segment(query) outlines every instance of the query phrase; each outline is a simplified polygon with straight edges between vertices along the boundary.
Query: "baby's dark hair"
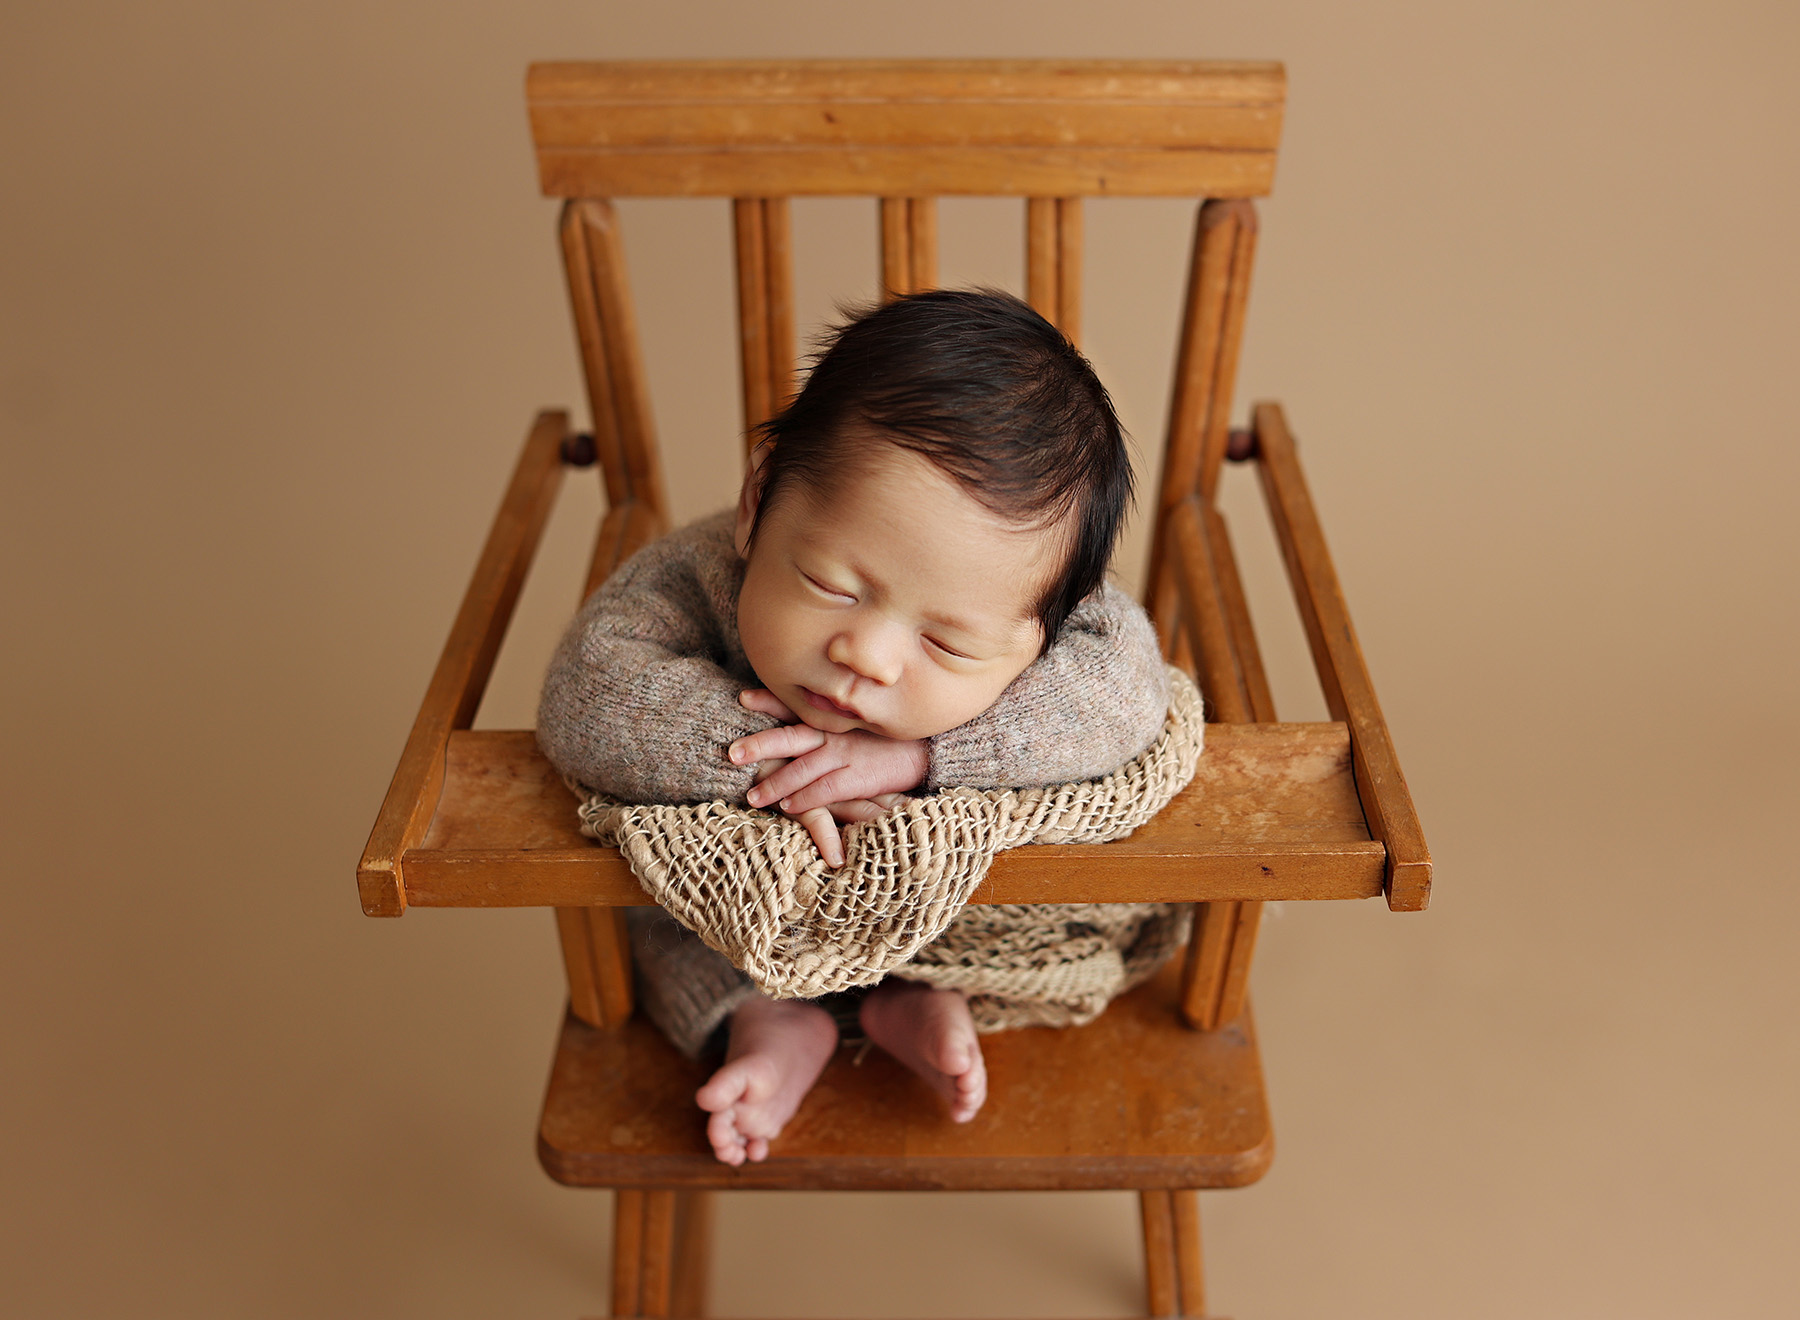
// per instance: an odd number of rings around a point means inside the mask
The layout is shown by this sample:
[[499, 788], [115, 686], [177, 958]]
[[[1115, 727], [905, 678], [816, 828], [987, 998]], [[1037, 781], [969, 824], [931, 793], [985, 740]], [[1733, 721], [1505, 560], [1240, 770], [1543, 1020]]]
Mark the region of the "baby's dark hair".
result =
[[1055, 327], [1017, 297], [994, 290], [934, 290], [854, 313], [822, 339], [804, 387], [787, 408], [757, 428], [757, 439], [774, 443], [763, 464], [756, 526], [778, 497], [791, 490], [827, 491], [856, 465], [845, 463], [846, 446], [891, 443], [931, 461], [990, 511], [1014, 524], [1067, 527], [1069, 544], [1064, 566], [1033, 605], [1048, 648], [1073, 607], [1101, 585], [1134, 486], [1130, 461], [1111, 399], [1086, 360]]

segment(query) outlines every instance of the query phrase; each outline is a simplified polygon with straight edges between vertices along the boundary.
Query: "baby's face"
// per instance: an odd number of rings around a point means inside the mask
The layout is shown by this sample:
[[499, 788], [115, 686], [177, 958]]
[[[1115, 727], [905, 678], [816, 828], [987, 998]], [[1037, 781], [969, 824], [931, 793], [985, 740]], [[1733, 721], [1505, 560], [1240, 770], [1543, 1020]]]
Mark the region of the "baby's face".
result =
[[[984, 712], [1041, 651], [1041, 629], [1032, 607], [1063, 551], [1056, 531], [1017, 526], [991, 513], [927, 460], [895, 447], [878, 452], [833, 495], [788, 490], [768, 512], [750, 550], [739, 606], [740, 641], [759, 679], [807, 724], [828, 733], [861, 729], [904, 741], [939, 734]], [[741, 504], [737, 543], [743, 552], [755, 504]]]

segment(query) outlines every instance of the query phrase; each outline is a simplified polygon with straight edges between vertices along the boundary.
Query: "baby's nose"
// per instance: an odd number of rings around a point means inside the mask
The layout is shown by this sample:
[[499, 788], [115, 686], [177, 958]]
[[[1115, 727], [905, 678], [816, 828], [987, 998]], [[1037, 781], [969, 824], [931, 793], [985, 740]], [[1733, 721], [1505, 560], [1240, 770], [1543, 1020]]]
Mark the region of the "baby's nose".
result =
[[828, 658], [850, 669], [859, 676], [885, 687], [897, 682], [902, 668], [902, 660], [896, 639], [888, 635], [891, 630], [877, 626], [843, 631], [835, 636], [828, 648]]

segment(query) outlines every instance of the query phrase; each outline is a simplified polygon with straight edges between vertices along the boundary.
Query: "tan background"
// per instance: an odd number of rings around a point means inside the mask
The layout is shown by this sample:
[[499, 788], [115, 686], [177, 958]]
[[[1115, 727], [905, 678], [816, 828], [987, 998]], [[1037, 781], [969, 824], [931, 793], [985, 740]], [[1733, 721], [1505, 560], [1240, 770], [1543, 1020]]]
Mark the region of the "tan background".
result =
[[[603, 1309], [605, 1198], [554, 1187], [534, 1167], [532, 1123], [560, 995], [549, 917], [537, 911], [360, 917], [350, 873], [530, 411], [580, 400], [546, 202], [536, 196], [521, 99], [529, 58], [647, 55], [1062, 55], [1281, 57], [1292, 76], [1285, 154], [1266, 217], [1240, 394], [1287, 402], [1440, 867], [1432, 912], [1294, 905], [1266, 926], [1256, 985], [1281, 1153], [1264, 1184], [1206, 1198], [1214, 1309], [1244, 1317], [1791, 1316], [1800, 1092], [1796, 1039], [1796, 480], [1800, 20], [1788, 3], [1015, 3], [222, 3], [9, 5], [0, 46], [0, 475], [6, 572], [1, 1310], [26, 1316], [569, 1316]], [[717, 1306], [727, 1315], [1119, 1315], [1139, 1305], [1131, 1204], [1121, 1196], [917, 1198], [728, 1203]], [[722, 207], [656, 203], [626, 211], [665, 434], [674, 454], [720, 453], [734, 422]], [[1146, 443], [1160, 426], [1188, 207], [1095, 205], [1088, 344]], [[575, 587], [569, 570], [535, 584], [483, 721], [527, 721], [537, 672]], [[1017, 217], [974, 203], [947, 213], [946, 275], [1017, 284]], [[833, 281], [872, 282], [872, 212], [815, 207], [799, 221], [828, 251], [802, 278], [810, 315]], [[1284, 715], [1317, 711], [1294, 630], [1268, 623]], [[679, 512], [700, 512], [730, 485], [723, 465], [675, 460]], [[574, 553], [594, 494], [579, 483], [548, 551]], [[1262, 551], [1254, 553], [1261, 615], [1282, 602]]]

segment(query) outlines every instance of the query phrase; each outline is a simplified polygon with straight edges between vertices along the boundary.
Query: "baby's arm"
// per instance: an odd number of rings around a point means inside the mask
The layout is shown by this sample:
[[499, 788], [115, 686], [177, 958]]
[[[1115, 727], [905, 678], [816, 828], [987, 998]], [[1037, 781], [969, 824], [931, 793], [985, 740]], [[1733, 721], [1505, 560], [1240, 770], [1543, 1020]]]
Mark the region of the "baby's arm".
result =
[[1166, 721], [1169, 697], [1167, 675], [1155, 631], [1142, 607], [1109, 581], [1072, 611], [1055, 643], [1008, 687], [994, 706], [972, 720], [930, 740], [931, 764], [924, 786], [1021, 787], [1088, 780], [1105, 775], [1137, 757], [1158, 738]]
[[562, 639], [545, 680], [538, 717], [538, 742], [558, 771], [594, 789], [634, 802], [744, 801], [759, 767], [729, 763], [722, 750], [729, 741], [770, 727], [774, 720], [739, 703], [747, 675], [732, 675], [709, 656], [717, 652], [708, 613], [693, 600], [698, 584], [666, 564], [633, 562], [586, 602]]

